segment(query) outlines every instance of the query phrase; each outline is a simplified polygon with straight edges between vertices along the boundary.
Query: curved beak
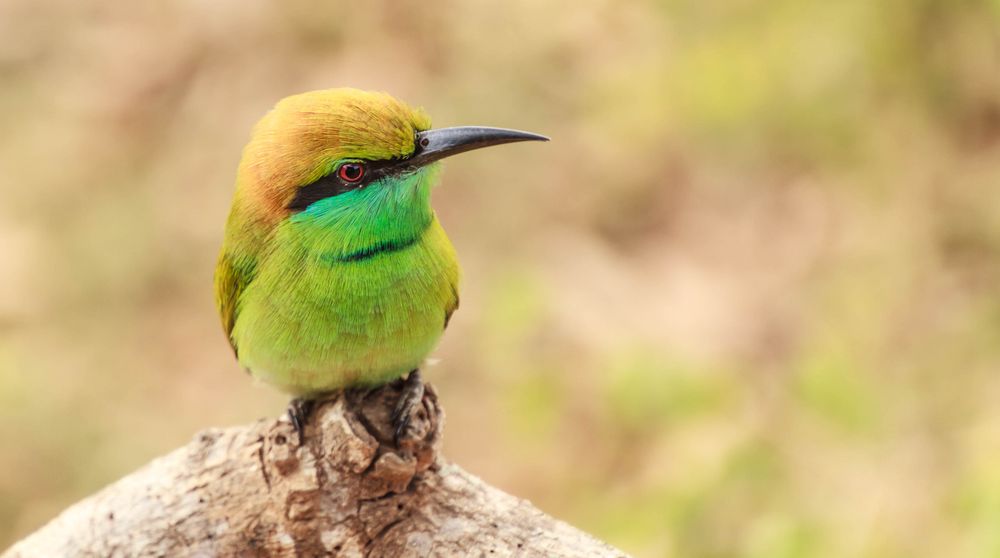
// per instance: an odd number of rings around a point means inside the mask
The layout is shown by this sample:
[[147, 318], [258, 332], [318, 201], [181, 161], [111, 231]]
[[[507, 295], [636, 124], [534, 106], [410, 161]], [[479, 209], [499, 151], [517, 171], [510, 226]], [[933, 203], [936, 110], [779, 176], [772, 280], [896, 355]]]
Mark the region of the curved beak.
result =
[[408, 166], [423, 166], [453, 155], [477, 149], [509, 143], [528, 141], [549, 141], [549, 137], [527, 132], [500, 128], [473, 126], [462, 126], [427, 130], [416, 134], [416, 149], [413, 155], [407, 159]]

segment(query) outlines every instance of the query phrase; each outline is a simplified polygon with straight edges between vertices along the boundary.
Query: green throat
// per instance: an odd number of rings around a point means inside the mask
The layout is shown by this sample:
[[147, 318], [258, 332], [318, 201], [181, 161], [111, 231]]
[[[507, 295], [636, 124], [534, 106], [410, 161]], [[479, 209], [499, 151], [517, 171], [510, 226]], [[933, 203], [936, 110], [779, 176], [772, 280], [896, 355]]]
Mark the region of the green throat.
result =
[[404, 250], [413, 246], [419, 241], [435, 219], [430, 204], [430, 188], [435, 174], [433, 166], [429, 168], [399, 176], [387, 177], [362, 188], [319, 200], [292, 216], [286, 224], [296, 241], [319, 261], [329, 264], [360, 262], [377, 256]]

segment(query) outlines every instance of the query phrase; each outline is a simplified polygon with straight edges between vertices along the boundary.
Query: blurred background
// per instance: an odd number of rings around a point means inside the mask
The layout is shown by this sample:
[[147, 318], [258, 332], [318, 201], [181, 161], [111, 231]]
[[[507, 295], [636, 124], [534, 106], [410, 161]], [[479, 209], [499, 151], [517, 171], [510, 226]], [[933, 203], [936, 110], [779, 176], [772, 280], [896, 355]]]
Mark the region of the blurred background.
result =
[[284, 412], [285, 397], [249, 381], [233, 360], [212, 306], [212, 275], [241, 149], [254, 122], [285, 94], [343, 85], [387, 91], [429, 111], [437, 125], [494, 124], [546, 133], [553, 142], [488, 150], [450, 160], [434, 202], [466, 268], [462, 302], [428, 372], [447, 409], [446, 454], [470, 471], [639, 557], [1000, 557], [1000, 0], [702, 0], [441, 2], [182, 1], [167, 3], [0, 0], [0, 518], [0, 548], [31, 531], [71, 503], [188, 440], [201, 428], [245, 423]]

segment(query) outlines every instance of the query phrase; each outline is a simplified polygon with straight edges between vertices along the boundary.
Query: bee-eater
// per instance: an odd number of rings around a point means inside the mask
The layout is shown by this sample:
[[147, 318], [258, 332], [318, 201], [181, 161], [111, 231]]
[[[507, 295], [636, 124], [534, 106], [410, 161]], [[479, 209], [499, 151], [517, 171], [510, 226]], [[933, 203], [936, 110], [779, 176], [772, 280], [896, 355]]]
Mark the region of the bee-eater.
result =
[[514, 130], [483, 127], [431, 128], [428, 116], [386, 94], [345, 88], [309, 92], [284, 98], [256, 124], [239, 164], [235, 194], [215, 275], [215, 296], [222, 323], [240, 364], [252, 375], [296, 397], [288, 411], [300, 436], [309, 400], [339, 389], [377, 386], [409, 374], [393, 418], [397, 438], [404, 433], [410, 412], [423, 394], [418, 368], [436, 345], [459, 302], [458, 288], [460, 271], [454, 249], [430, 205], [431, 188], [437, 183], [438, 160], [465, 151], [512, 142], [548, 139], [543, 136]]

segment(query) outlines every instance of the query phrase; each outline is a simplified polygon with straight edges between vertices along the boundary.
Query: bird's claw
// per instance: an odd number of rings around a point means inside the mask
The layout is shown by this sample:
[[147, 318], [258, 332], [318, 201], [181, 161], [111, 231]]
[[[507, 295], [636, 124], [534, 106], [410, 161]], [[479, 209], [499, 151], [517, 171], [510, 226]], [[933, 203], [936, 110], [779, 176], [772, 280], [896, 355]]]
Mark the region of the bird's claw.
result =
[[298, 440], [299, 446], [302, 446], [304, 441], [305, 426], [314, 407], [314, 400], [308, 400], [300, 398], [295, 398], [290, 403], [287, 411], [291, 422], [298, 436]]
[[406, 438], [413, 418], [422, 404], [425, 390], [419, 370], [415, 369], [411, 372], [403, 383], [403, 390], [400, 395], [391, 417], [391, 424], [393, 429], [394, 441], [398, 447], [401, 441]]

